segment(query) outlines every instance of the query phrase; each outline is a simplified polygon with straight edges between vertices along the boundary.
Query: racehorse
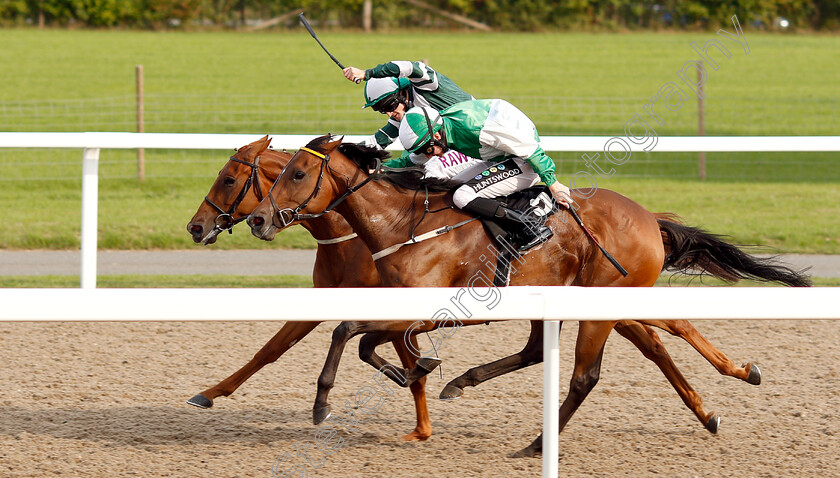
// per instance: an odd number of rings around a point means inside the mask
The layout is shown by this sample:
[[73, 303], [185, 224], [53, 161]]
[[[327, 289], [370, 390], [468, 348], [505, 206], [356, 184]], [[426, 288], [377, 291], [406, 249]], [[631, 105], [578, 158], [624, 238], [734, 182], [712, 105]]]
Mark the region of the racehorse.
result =
[[[221, 232], [232, 231], [233, 226], [245, 218], [256, 206], [290, 159], [291, 154], [269, 149], [270, 139], [266, 136], [239, 149], [222, 169], [207, 195], [186, 227], [196, 243], [213, 244]], [[381, 285], [378, 274], [373, 266], [369, 250], [340, 216], [335, 214], [301, 223], [319, 242], [313, 272], [313, 285], [318, 288], [341, 287], [368, 287]], [[210, 408], [217, 396], [228, 396], [262, 367], [275, 361], [285, 352], [313, 330], [321, 322], [308, 321], [304, 322], [287, 322], [255, 355], [246, 365], [216, 385], [192, 397], [187, 403], [202, 408]], [[417, 421], [414, 431], [404, 436], [405, 440], [426, 439], [431, 435], [431, 425], [427, 408], [424, 385], [426, 377], [419, 377], [409, 386], [414, 398]], [[415, 368], [418, 359], [408, 351], [405, 340], [393, 340], [394, 347], [405, 368]], [[427, 360], [425, 367], [434, 367], [435, 360]], [[415, 340], [407, 342], [417, 349]]]
[[[224, 167], [187, 228], [196, 243], [213, 244], [220, 232], [228, 231], [251, 212], [291, 158], [291, 154], [268, 149], [270, 142], [267, 136], [238, 150]], [[315, 287], [358, 286], [380, 285], [379, 277], [368, 249], [361, 240], [355, 240], [349, 225], [340, 215], [332, 214], [318, 219], [304, 222], [319, 243], [313, 277]], [[289, 322], [242, 368], [213, 387], [192, 397], [187, 403], [203, 408], [212, 408], [214, 398], [231, 394], [252, 375], [264, 366], [275, 361], [287, 350], [314, 329], [319, 322]], [[702, 410], [702, 401], [685, 380], [671, 360], [656, 334], [650, 328], [631, 321], [623, 321], [616, 325], [616, 330], [635, 344], [645, 355], [659, 366], [687, 405], [710, 431], [716, 432], [720, 417]], [[701, 335], [686, 321], [665, 321], [668, 331], [685, 339], [704, 355], [721, 373], [757, 384], [761, 380], [757, 367], [739, 369]], [[492, 367], [477, 367], [450, 382], [441, 394], [441, 398], [456, 398], [462, 394], [464, 386], [474, 386], [499, 374], [512, 365], [509, 357], [498, 362]], [[418, 427], [404, 439], [425, 439], [431, 434], [422, 383], [411, 385], [418, 417]], [[534, 346], [542, 341], [542, 326], [531, 328], [531, 337], [523, 353], [513, 357], [513, 362], [538, 363], [541, 359], [541, 351]], [[405, 357], [404, 346], [397, 349], [405, 366], [411, 366], [413, 355]], [[409, 336], [409, 343], [416, 344], [414, 336]]]
[[[223, 231], [232, 232], [232, 228], [252, 211], [291, 158], [291, 154], [269, 149], [270, 140], [267, 136], [239, 149], [223, 168], [187, 228], [195, 243], [212, 244]], [[369, 250], [360, 239], [356, 239], [348, 223], [337, 213], [301, 223], [314, 235], [319, 245], [313, 275], [315, 287], [360, 287], [380, 285], [380, 280]], [[251, 376], [267, 364], [272, 363], [315, 328], [321, 322], [289, 322], [242, 368], [216, 385], [192, 397], [187, 403], [202, 408], [210, 408], [217, 396], [228, 396]], [[720, 418], [702, 410], [702, 401], [681, 375], [656, 334], [648, 327], [629, 321], [618, 323], [616, 330], [635, 344], [644, 354], [658, 365], [686, 404], [711, 431], [715, 432]], [[738, 368], [694, 329], [688, 321], [667, 321], [671, 333], [682, 337], [703, 353], [723, 373], [756, 383], [761, 380], [757, 367], [751, 366], [749, 372]], [[418, 424], [413, 432], [402, 437], [407, 440], [428, 438], [432, 433], [426, 405], [423, 381], [408, 384], [414, 396]], [[502, 370], [496, 367], [488, 374], [478, 367], [453, 380], [441, 394], [441, 398], [455, 399], [462, 394], [464, 386], [474, 386], [497, 375]], [[532, 327], [527, 354], [519, 357], [529, 363], [538, 363], [542, 357], [534, 345], [542, 341], [542, 326]], [[413, 368], [417, 358], [407, 351], [403, 342], [397, 339], [395, 347], [405, 367]], [[407, 339], [417, 351], [416, 338], [412, 335]], [[432, 362], [416, 372], [423, 373], [434, 366]]]
[[[384, 286], [435, 287], [458, 287], [466, 285], [485, 267], [482, 261], [494, 244], [483, 226], [451, 206], [444, 191], [434, 191], [434, 184], [422, 183], [422, 189], [410, 189], [395, 184], [392, 174], [367, 173], [378, 170], [385, 153], [323, 137], [317, 138], [296, 153], [269, 192], [247, 219], [255, 236], [270, 241], [278, 231], [302, 220], [320, 216], [333, 208], [344, 217], [377, 258], [376, 266]], [[510, 276], [510, 285], [652, 286], [665, 267], [685, 271], [696, 270], [732, 281], [749, 278], [798, 286], [809, 286], [808, 278], [768, 259], [754, 258], [716, 236], [668, 220], [672, 215], [655, 215], [623, 195], [600, 188], [596, 191], [575, 191], [580, 199], [578, 213], [600, 244], [620, 259], [630, 274], [622, 276], [564, 210], [548, 218], [547, 223], [555, 232], [552, 239], [528, 252], [526, 261], [517, 264]], [[313, 412], [316, 424], [329, 416], [328, 393], [332, 386], [340, 357], [347, 340], [356, 334], [376, 332], [361, 339], [360, 355], [382, 371], [388, 364], [372, 350], [385, 340], [394, 340], [405, 335], [409, 326], [412, 334], [436, 329], [442, 323], [433, 321], [417, 327], [404, 321], [384, 322], [344, 322], [335, 329], [327, 361], [318, 383], [318, 392]], [[560, 431], [598, 381], [604, 344], [611, 330], [620, 322], [580, 322], [575, 354], [575, 365], [569, 393], [560, 410]], [[533, 324], [531, 338], [522, 353], [508, 358], [502, 373], [531, 364], [542, 344], [534, 339]], [[518, 456], [533, 456], [541, 451], [541, 434], [532, 444], [519, 452]], [[733, 375], [749, 381], [752, 364]], [[712, 431], [713, 414], [697, 416]], [[665, 321], [638, 321], [647, 325], [663, 326]], [[416, 237], [435, 236], [434, 240], [418, 242]], [[463, 326], [485, 322], [462, 320]]]

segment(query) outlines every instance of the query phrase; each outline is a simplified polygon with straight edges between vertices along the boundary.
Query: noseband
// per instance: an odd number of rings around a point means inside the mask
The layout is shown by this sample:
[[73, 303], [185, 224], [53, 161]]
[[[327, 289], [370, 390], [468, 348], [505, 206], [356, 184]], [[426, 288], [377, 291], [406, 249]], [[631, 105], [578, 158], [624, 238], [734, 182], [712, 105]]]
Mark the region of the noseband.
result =
[[263, 197], [258, 176], [260, 155], [256, 157], [253, 163], [248, 162], [231, 156], [230, 160], [249, 166], [251, 169], [251, 174], [244, 184], [243, 188], [227, 212], [212, 201], [209, 196], [205, 196], [205, 201], [216, 210], [219, 214], [214, 220], [214, 229], [220, 232], [228, 231], [232, 235], [232, 228], [237, 224], [245, 220], [247, 215], [234, 219], [233, 215], [252, 185], [253, 185], [258, 201], [262, 201]]
[[312, 213], [302, 214], [301, 211], [307, 207], [309, 202], [319, 193], [323, 179], [325, 170], [329, 169], [335, 173], [339, 174], [329, 165], [330, 158], [329, 154], [324, 154], [306, 147], [302, 147], [294, 155], [298, 155], [302, 150], [321, 159], [321, 163], [319, 172], [319, 176], [314, 189], [310, 195], [301, 203], [293, 209], [289, 208], [283, 209], [279, 208], [272, 194], [274, 188], [280, 180], [278, 179], [269, 191], [268, 197], [272, 207], [276, 214], [272, 214], [272, 222], [275, 227], [280, 228], [286, 227], [297, 221], [319, 218], [333, 209], [348, 197], [368, 183], [381, 168], [381, 161], [377, 157], [374, 173], [370, 175], [364, 180], [356, 186], [351, 186], [349, 177], [345, 176], [347, 189], [343, 195], [328, 205], [324, 211], [317, 213]]

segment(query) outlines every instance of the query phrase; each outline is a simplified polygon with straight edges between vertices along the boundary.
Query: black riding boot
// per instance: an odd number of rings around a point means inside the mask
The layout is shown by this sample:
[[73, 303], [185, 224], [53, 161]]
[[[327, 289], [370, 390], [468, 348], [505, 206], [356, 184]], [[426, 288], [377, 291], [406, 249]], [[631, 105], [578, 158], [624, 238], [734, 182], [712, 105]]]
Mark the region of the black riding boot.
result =
[[520, 238], [517, 242], [519, 252], [524, 252], [550, 239], [553, 235], [553, 231], [533, 217], [503, 206], [496, 199], [484, 198], [476, 198], [464, 206], [463, 210], [485, 218], [491, 219], [501, 224], [512, 228]]

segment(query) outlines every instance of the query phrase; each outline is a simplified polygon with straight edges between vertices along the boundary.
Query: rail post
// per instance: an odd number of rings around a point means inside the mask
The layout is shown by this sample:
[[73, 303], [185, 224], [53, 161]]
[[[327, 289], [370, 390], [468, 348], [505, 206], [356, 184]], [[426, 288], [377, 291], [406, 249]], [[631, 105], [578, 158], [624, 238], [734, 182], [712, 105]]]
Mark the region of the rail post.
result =
[[85, 148], [83, 154], [82, 201], [81, 230], [81, 289], [95, 289], [97, 276], [97, 243], [98, 235], [97, 230], [98, 216], [98, 178], [99, 148]]
[[558, 476], [559, 428], [559, 337], [561, 322], [556, 320], [545, 320], [543, 324], [544, 330], [544, 359], [543, 406], [542, 473], [543, 478], [553, 478]]

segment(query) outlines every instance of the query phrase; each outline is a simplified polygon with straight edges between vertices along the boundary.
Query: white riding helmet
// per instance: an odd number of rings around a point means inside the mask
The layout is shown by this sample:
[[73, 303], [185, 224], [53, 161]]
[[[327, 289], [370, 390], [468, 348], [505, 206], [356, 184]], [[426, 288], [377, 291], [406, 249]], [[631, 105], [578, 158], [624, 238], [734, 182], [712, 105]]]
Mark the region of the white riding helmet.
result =
[[413, 107], [406, 112], [400, 124], [399, 133], [399, 138], [405, 150], [411, 153], [415, 152], [421, 147], [429, 143], [433, 134], [441, 129], [443, 125], [443, 119], [436, 109], [429, 107], [421, 107]]
[[366, 81], [364, 92], [366, 103], [362, 108], [371, 107], [384, 99], [405, 89], [410, 86], [410, 81], [405, 78], [398, 78], [388, 77], [386, 78], [372, 78]]

